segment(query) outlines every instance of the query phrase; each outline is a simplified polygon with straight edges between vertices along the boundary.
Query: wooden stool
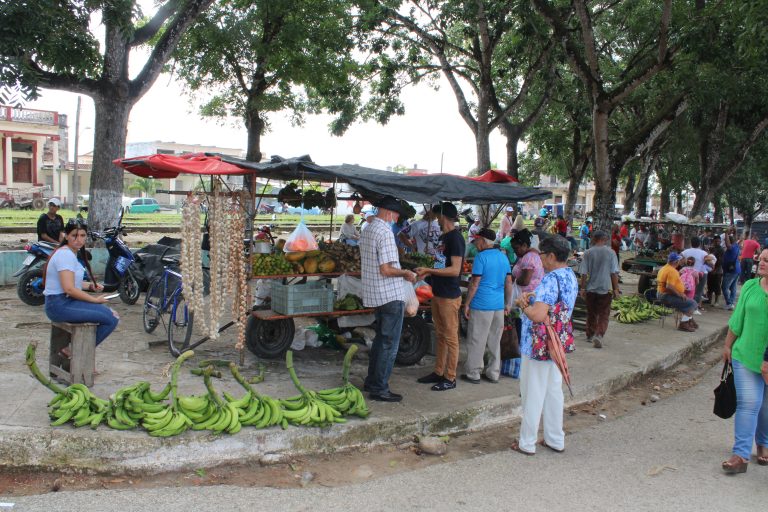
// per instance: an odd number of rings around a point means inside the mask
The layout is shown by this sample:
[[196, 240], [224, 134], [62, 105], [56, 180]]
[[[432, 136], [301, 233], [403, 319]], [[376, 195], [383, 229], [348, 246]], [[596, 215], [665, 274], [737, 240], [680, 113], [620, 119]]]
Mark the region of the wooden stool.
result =
[[[62, 380], [70, 384], [81, 383], [91, 387], [94, 382], [96, 329], [99, 324], [91, 323], [74, 323], [52, 322], [51, 327], [49, 362], [49, 372], [51, 376]], [[71, 358], [63, 357], [59, 351], [68, 346], [71, 353]]]

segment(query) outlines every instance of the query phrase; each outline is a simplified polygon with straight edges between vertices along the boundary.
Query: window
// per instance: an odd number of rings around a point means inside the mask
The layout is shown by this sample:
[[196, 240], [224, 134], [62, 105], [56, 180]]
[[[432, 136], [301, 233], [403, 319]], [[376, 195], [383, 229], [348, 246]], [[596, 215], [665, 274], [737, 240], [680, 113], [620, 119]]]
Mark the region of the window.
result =
[[556, 177], [554, 176], [549, 176], [549, 185], [557, 185], [558, 183], [558, 181]]
[[142, 199], [135, 199], [131, 204], [132, 206], [141, 205], [142, 203]]

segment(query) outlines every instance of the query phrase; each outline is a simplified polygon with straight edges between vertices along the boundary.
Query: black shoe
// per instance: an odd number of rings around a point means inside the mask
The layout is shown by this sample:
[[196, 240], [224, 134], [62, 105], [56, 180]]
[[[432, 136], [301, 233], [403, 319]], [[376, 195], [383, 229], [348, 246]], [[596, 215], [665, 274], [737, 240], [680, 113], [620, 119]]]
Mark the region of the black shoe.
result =
[[390, 391], [379, 393], [370, 393], [369, 396], [370, 399], [375, 401], [392, 402], [398, 402], [402, 401], [403, 397], [402, 395], [394, 393]]
[[474, 384], [480, 384], [480, 379], [475, 379], [471, 378], [467, 375], [465, 374], [461, 374], [463, 375], [460, 375], [461, 380]]
[[448, 390], [456, 388], [456, 380], [451, 381], [451, 380], [444, 379], [438, 383], [431, 387], [431, 390], [436, 391], [441, 391]]
[[369, 385], [365, 384], [363, 386], [363, 391], [367, 392], [371, 391], [371, 389]]
[[419, 383], [428, 384], [435, 383], [439, 383], [443, 381], [443, 377], [433, 372], [428, 375], [418, 378], [417, 381]]
[[494, 380], [489, 377], [485, 374], [482, 374], [481, 377], [484, 380], [493, 384], [498, 384], [498, 380]]

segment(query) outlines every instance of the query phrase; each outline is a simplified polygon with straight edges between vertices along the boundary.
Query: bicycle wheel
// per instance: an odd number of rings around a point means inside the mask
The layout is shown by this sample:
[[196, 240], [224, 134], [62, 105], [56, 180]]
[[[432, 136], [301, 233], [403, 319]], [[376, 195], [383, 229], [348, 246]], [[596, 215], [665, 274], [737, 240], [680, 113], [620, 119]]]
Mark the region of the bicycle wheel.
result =
[[152, 333], [157, 326], [162, 315], [161, 307], [163, 298], [162, 281], [160, 277], [156, 277], [149, 284], [145, 299], [143, 313], [143, 322], [144, 330], [148, 333]]
[[184, 295], [180, 293], [174, 298], [170, 313], [170, 317], [168, 325], [168, 338], [169, 350], [174, 357], [177, 357], [186, 350], [189, 345], [193, 330], [194, 312], [189, 311]]

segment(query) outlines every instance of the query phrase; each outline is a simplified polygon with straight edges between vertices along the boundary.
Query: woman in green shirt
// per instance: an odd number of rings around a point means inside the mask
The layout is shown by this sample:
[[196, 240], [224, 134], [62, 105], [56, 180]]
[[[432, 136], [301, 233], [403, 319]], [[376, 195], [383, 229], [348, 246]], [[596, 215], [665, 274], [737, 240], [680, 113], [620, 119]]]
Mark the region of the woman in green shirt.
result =
[[753, 440], [757, 446], [757, 461], [759, 465], [768, 465], [768, 288], [768, 249], [761, 251], [758, 266], [758, 277], [747, 281], [743, 287], [735, 310], [729, 321], [723, 356], [724, 360], [732, 362], [737, 396], [737, 407], [735, 417], [733, 456], [721, 464], [726, 473], [745, 473], [751, 455]]

